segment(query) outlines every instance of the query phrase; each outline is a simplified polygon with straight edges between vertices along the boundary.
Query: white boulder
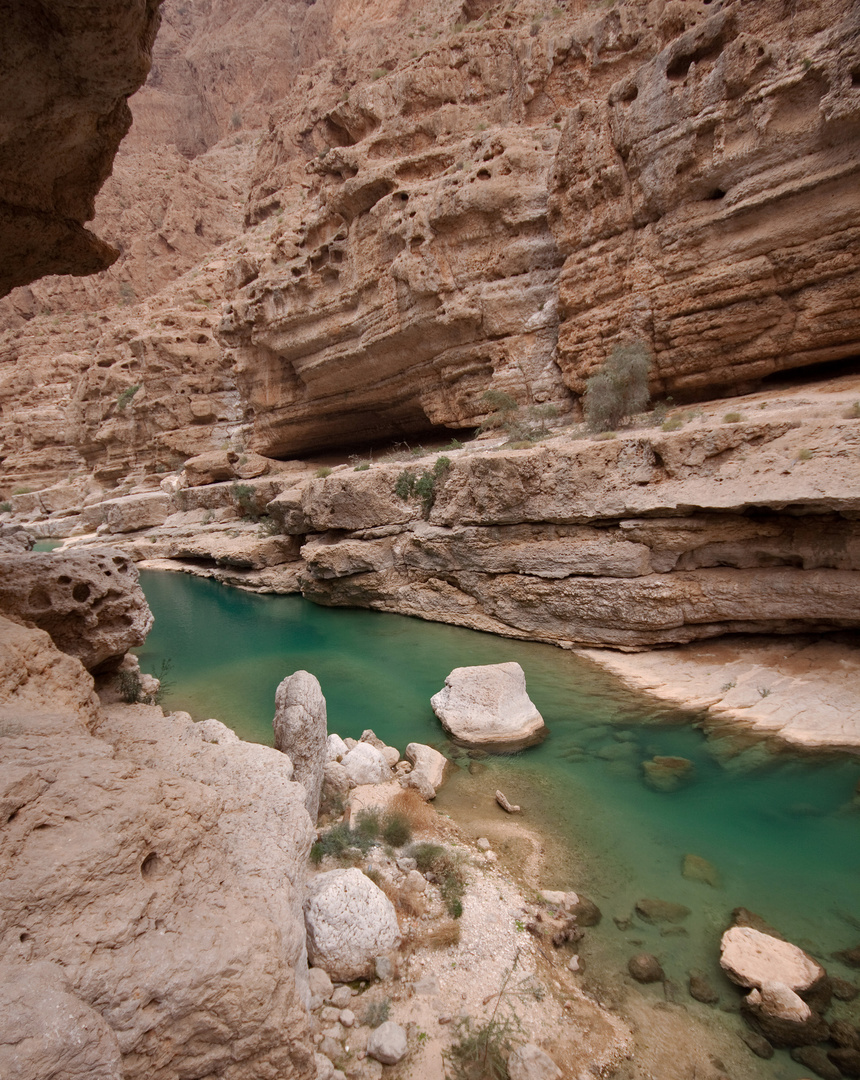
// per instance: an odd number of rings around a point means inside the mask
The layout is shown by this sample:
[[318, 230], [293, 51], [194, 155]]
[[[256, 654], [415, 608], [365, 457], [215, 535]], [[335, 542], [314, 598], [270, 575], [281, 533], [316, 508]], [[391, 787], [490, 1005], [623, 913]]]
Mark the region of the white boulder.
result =
[[825, 971], [814, 959], [798, 947], [749, 927], [734, 926], [724, 933], [721, 942], [721, 965], [731, 980], [740, 986], [761, 988], [765, 983], [780, 983], [797, 993], [807, 991], [825, 977]]
[[391, 770], [381, 750], [366, 742], [359, 742], [344, 756], [341, 763], [346, 770], [351, 782], [355, 786], [388, 782], [392, 777]]
[[405, 756], [413, 765], [412, 771], [402, 777], [400, 782], [403, 787], [415, 788], [427, 801], [435, 798], [436, 792], [443, 782], [448, 761], [440, 752], [425, 744], [411, 743], [406, 746]]
[[560, 1080], [563, 1074], [550, 1056], [534, 1044], [528, 1043], [516, 1048], [511, 1054], [507, 1063], [508, 1074], [511, 1080]]
[[352, 868], [326, 872], [316, 876], [310, 884], [304, 907], [308, 954], [311, 963], [326, 970], [333, 979], [344, 982], [372, 975], [376, 957], [396, 947], [400, 941], [400, 933], [394, 907], [382, 891], [360, 870]]
[[349, 751], [349, 749], [343, 739], [336, 732], [328, 735], [326, 743], [326, 761], [331, 762], [341, 762]]
[[457, 668], [446, 678], [445, 687], [431, 698], [431, 704], [437, 716], [454, 741], [462, 745], [479, 748], [517, 749], [540, 742], [547, 732], [543, 719], [527, 695], [524, 672], [517, 662]]
[[372, 1031], [367, 1043], [367, 1055], [386, 1065], [393, 1065], [400, 1061], [405, 1055], [407, 1051], [407, 1041], [406, 1032], [402, 1026], [393, 1021], [387, 1021]]

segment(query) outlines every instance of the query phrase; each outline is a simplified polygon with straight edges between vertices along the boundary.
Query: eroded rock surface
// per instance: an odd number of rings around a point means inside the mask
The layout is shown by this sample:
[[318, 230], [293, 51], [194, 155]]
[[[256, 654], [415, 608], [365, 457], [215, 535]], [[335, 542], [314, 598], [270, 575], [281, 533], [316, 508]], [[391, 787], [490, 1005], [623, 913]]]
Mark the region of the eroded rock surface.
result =
[[47, 631], [58, 648], [79, 660], [89, 670], [107, 670], [118, 663], [129, 649], [142, 644], [154, 620], [139, 585], [137, 568], [125, 553], [107, 548], [96, 551], [64, 554], [31, 552], [0, 557], [0, 611], [9, 618]]
[[116, 151], [132, 120], [126, 99], [140, 87], [149, 71], [161, 0], [146, 0], [133, 6], [114, 0], [92, 7], [72, 4], [59, 0], [43, 0], [37, 16], [26, 2], [7, 6], [0, 39], [4, 60], [0, 81], [0, 94], [4, 102], [4, 126], [0, 144], [0, 242], [4, 255], [0, 276], [0, 296], [45, 274], [91, 274], [108, 267], [119, 252], [82, 226], [94, 216], [94, 198], [111, 170]]
[[[268, 1072], [298, 1080], [314, 1076], [312, 1047], [298, 981], [304, 970], [304, 929], [301, 910], [306, 858], [313, 835], [302, 788], [293, 782], [290, 759], [270, 748], [244, 743], [216, 721], [194, 724], [186, 714], [164, 715], [155, 707], [119, 706], [99, 709], [90, 678], [78, 661], [56, 649], [43, 632], [0, 619], [0, 954], [0, 996], [11, 1003], [0, 1013], [0, 1063], [33, 1080], [49, 1075], [150, 1079], [195, 1073], [244, 1080]], [[62, 1026], [48, 1028], [50, 1016]]]

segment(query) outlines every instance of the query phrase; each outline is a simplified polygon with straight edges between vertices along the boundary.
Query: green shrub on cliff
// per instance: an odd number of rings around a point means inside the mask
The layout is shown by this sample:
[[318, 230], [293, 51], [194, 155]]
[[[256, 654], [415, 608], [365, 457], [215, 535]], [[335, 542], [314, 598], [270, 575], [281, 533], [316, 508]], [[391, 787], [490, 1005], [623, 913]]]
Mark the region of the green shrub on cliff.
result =
[[640, 341], [631, 344], [616, 346], [601, 370], [587, 380], [583, 408], [586, 422], [591, 430], [600, 431], [615, 429], [625, 420], [646, 408], [650, 399], [648, 384], [651, 362], [650, 352], [645, 344]]
[[421, 501], [425, 517], [429, 514], [435, 501], [437, 484], [444, 479], [451, 467], [451, 459], [443, 455], [437, 458], [432, 468], [420, 474], [416, 474], [406, 469], [398, 475], [394, 487], [395, 494], [404, 501], [417, 496]]

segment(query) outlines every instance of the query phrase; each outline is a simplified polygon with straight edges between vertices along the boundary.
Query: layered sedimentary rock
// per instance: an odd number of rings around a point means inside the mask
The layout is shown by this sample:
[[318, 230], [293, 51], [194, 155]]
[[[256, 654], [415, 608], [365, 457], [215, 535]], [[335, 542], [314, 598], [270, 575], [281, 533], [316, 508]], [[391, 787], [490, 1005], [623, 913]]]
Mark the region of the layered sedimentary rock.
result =
[[[778, 370], [856, 356], [860, 350], [856, 229], [860, 124], [857, 15], [848, 0], [784, 5], [627, 3], [606, 11], [534, 1], [509, 12], [456, 3], [356, 6], [346, 0], [276, 8], [253, 0], [230, 6], [224, 0], [208, 9], [169, 7], [153, 75], [137, 106], [140, 127], [106, 195], [107, 236], [126, 235], [121, 269], [74, 295], [50, 282], [17, 297], [0, 350], [0, 437], [9, 475], [26, 484], [83, 469], [112, 481], [142, 466], [154, 444], [160, 467], [221, 448], [283, 456], [348, 443], [474, 426], [487, 416], [486, 389], [502, 390], [522, 405], [574, 409], [587, 379], [620, 342], [639, 341], [652, 351], [652, 393], [702, 399], [717, 390], [735, 392]], [[257, 148], [249, 130], [271, 108], [272, 119]], [[120, 300], [104, 325], [83, 313]], [[114, 403], [134, 386], [140, 389], [122, 411]], [[157, 165], [145, 162], [146, 148], [158, 140]]]
[[0, 1072], [34, 1080], [47, 1076], [96, 1077], [104, 1080], [205, 1075], [241, 1080], [266, 1074], [308, 1080], [315, 1075], [307, 1015], [297, 983], [304, 968], [304, 929], [301, 909], [306, 857], [313, 836], [301, 786], [293, 782], [290, 759], [270, 748], [246, 744], [215, 720], [194, 725], [185, 713], [164, 717], [160, 709], [141, 706], [101, 708], [80, 662], [56, 649], [45, 632], [0, 619], [0, 1001]]
[[110, 266], [119, 252], [83, 227], [94, 215], [94, 198], [110, 172], [116, 151], [132, 120], [126, 100], [143, 82], [149, 69], [161, 0], [146, 0], [131, 6], [118, 0], [84, 8], [64, 0], [43, 0], [38, 10], [20, 0], [6, 7], [1, 41], [4, 60], [0, 89], [4, 104], [4, 126], [0, 146], [0, 238], [4, 255], [0, 279], [0, 296], [47, 273], [90, 274]]

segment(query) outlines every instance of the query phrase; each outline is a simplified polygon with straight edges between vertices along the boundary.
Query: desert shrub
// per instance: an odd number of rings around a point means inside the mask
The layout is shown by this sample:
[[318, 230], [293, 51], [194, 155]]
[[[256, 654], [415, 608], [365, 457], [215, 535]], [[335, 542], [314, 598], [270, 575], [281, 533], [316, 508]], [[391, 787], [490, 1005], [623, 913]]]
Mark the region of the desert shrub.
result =
[[601, 370], [587, 380], [583, 404], [586, 423], [592, 430], [601, 431], [616, 428], [625, 420], [646, 408], [650, 399], [648, 383], [652, 355], [643, 341], [630, 344], [616, 346]]
[[374, 842], [378, 840], [382, 831], [382, 817], [379, 809], [374, 807], [361, 810], [356, 817], [356, 821], [353, 830], [353, 836], [365, 841]]
[[798, 461], [806, 461], [810, 460], [813, 456], [812, 450], [807, 448], [803, 448], [798, 451], [797, 456]]
[[120, 670], [118, 674], [118, 687], [120, 695], [123, 701], [128, 704], [134, 704], [140, 701], [142, 694], [141, 682], [138, 672], [130, 670]]
[[843, 419], [860, 419], [860, 401], [855, 401], [846, 411], [843, 415]]
[[117, 399], [116, 405], [117, 411], [124, 411], [127, 405], [129, 404], [141, 387], [140, 383], [127, 388], [120, 393]]
[[0, 504], [0, 512], [4, 513], [11, 512], [12, 507], [10, 501], [5, 501]]
[[395, 480], [394, 490], [396, 495], [404, 501], [414, 497], [421, 499], [424, 516], [428, 516], [436, 497], [437, 484], [444, 481], [451, 467], [451, 462], [449, 458], [443, 455], [436, 459], [432, 469], [424, 470], [420, 475], [407, 470], [402, 471]]
[[547, 421], [558, 418], [558, 409], [551, 403], [521, 407], [509, 394], [499, 390], [488, 390], [482, 396], [481, 401], [488, 406], [490, 411], [478, 430], [482, 432], [490, 430], [502, 430], [508, 435], [511, 443], [530, 443], [551, 433]]
[[676, 414], [662, 422], [661, 429], [664, 431], [672, 431], [679, 430], [683, 425], [683, 420], [681, 416]]
[[441, 897], [450, 916], [455, 919], [460, 917], [463, 911], [462, 900], [465, 893], [465, 882], [461, 860], [444, 846], [430, 842], [422, 842], [412, 846], [408, 853], [416, 860], [417, 868], [423, 873], [431, 872], [437, 878]]
[[407, 816], [395, 810], [389, 810], [384, 817], [382, 824], [382, 837], [385, 842], [393, 847], [398, 848], [410, 842], [412, 838], [412, 826]]
[[338, 857], [342, 855], [346, 848], [352, 846], [351, 833], [348, 825], [344, 823], [338, 823], [321, 835], [317, 841], [312, 845], [310, 852], [310, 859], [314, 865], [319, 865], [325, 856], [331, 856]]
[[234, 483], [231, 488], [232, 496], [242, 517], [256, 522], [260, 520], [261, 516], [258, 509], [253, 488], [248, 484]]
[[724, 423], [736, 423], [742, 421], [742, 414], [738, 412], [734, 411], [728, 413], [724, 415], [723, 419]]
[[332, 473], [332, 469], [324, 466], [317, 469], [314, 474], [316, 478], [324, 478], [328, 476]]

